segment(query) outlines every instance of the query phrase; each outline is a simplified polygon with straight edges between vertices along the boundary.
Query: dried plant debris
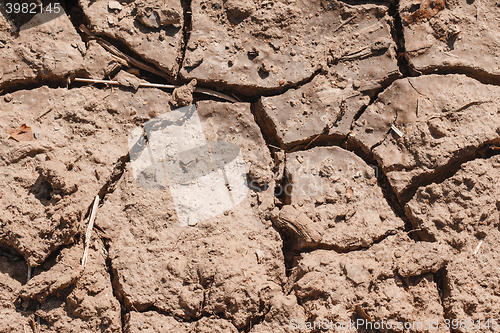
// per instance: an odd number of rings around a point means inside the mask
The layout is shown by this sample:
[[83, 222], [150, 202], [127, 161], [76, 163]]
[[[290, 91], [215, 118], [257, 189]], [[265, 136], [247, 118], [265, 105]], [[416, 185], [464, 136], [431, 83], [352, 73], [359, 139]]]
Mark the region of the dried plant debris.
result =
[[413, 6], [419, 5], [417, 10], [412, 13], [408, 15], [403, 19], [406, 23], [410, 24], [419, 22], [425, 19], [429, 19], [435, 15], [446, 7], [446, 0], [418, 0], [413, 2]]
[[22, 141], [31, 141], [36, 140], [33, 132], [31, 128], [25, 124], [23, 124], [18, 128], [12, 129], [8, 129], [7, 132], [9, 133], [11, 138], [19, 142]]

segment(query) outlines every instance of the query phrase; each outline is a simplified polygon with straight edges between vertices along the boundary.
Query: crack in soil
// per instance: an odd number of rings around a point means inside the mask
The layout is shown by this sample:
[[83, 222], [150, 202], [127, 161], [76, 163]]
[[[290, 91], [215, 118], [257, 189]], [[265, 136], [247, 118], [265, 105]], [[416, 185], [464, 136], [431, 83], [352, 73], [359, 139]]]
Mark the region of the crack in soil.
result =
[[110, 239], [106, 237], [103, 237], [104, 234], [98, 227], [96, 228], [102, 232], [97, 233], [100, 238], [105, 248], [106, 260], [105, 258], [106, 265], [106, 269], [110, 277], [110, 281], [113, 293], [114, 298], [118, 301], [120, 305], [121, 326], [121, 330], [123, 333], [125, 326], [125, 317], [128, 311], [123, 302], [123, 301], [118, 293], [117, 288], [115, 276], [113, 269], [111, 260], [109, 256], [110, 245], [109, 244]]
[[[443, 319], [445, 320], [447, 319], [451, 321], [453, 317], [449, 311], [451, 310], [444, 306], [445, 298], [449, 296], [450, 292], [447, 275], [446, 265], [437, 272], [433, 274], [435, 280], [437, 285], [440, 304], [443, 310]], [[460, 333], [456, 330], [451, 329], [450, 332], [453, 333]]]
[[456, 74], [461, 74], [476, 80], [484, 84], [500, 86], [500, 76], [492, 74], [477, 68], [473, 68], [465, 66], [430, 66], [423, 70], [418, 71], [412, 67], [410, 62], [410, 69], [412, 72], [411, 76], [417, 76], [433, 74], [441, 75]]
[[75, 29], [82, 39], [86, 35], [77, 28], [82, 24], [86, 26], [89, 24], [89, 19], [85, 15], [83, 10], [80, 6], [77, 0], [67, 0], [63, 5], [66, 13], [69, 18]]
[[260, 312], [265, 311], [262, 315], [254, 317], [246, 326], [238, 330], [239, 332], [246, 333], [250, 332], [253, 326], [256, 326], [260, 324], [265, 321], [265, 318], [270, 311], [271, 310], [271, 306], [270, 306], [266, 309], [265, 308], [265, 303], [264, 303], [261, 298], [261, 302], [260, 307], [261, 307]]
[[264, 91], [259, 94], [253, 95], [254, 98], [267, 97], [271, 97], [284, 94], [285, 93], [289, 90], [294, 89], [298, 89], [307, 84], [311, 82], [315, 77], [325, 71], [324, 70], [324, 69], [320, 67], [320, 68], [316, 69], [310, 76], [294, 84], [292, 83], [276, 89], [269, 89], [268, 91]]
[[73, 73], [68, 73], [62, 76], [56, 76], [44, 77], [40, 75], [35, 78], [29, 79], [23, 79], [12, 81], [5, 82], [0, 85], [0, 95], [4, 95], [18, 91], [23, 90], [33, 90], [39, 88], [43, 86], [47, 86], [54, 89], [61, 88], [68, 88], [70, 84], [75, 77], [82, 77], [86, 75], [85, 71], [77, 71]]
[[99, 191], [98, 194], [101, 201], [101, 206], [104, 202], [106, 196], [114, 191], [118, 182], [121, 178], [125, 170], [126, 164], [130, 159], [129, 152], [127, 154], [119, 158], [115, 164], [114, 164], [112, 173], [107, 181]]
[[[113, 295], [120, 305], [121, 325], [121, 330], [123, 333], [125, 326], [125, 317], [127, 313], [127, 309], [124, 304], [117, 290], [118, 288], [117, 283], [109, 254], [110, 247], [109, 243], [110, 239], [104, 236], [106, 234], [96, 225], [93, 227], [98, 230], [98, 235], [104, 245], [106, 256], [106, 269], [110, 277], [111, 286], [113, 291]], [[113, 170], [108, 180], [98, 192], [99, 198], [101, 199], [100, 203], [101, 207], [104, 203], [107, 195], [114, 192], [117, 184], [122, 177], [126, 168], [126, 164], [130, 158], [128, 152], [127, 155], [120, 157], [114, 165]], [[89, 206], [89, 214], [91, 208]]]
[[404, 77], [412, 76], [412, 73], [407, 55], [405, 44], [404, 34], [401, 16], [400, 16], [399, 12], [400, 0], [395, 0], [391, 5], [389, 9], [389, 15], [393, 18], [393, 22], [391, 25], [391, 34], [393, 39], [396, 43], [397, 62], [400, 71]]
[[460, 169], [463, 164], [478, 159], [486, 159], [496, 155], [500, 154], [500, 151], [490, 148], [495, 145], [500, 145], [500, 139], [496, 139], [483, 143], [479, 148], [469, 147], [463, 148], [455, 152], [455, 157], [451, 159], [448, 163], [430, 172], [422, 174], [413, 178], [411, 184], [404, 189], [401, 194], [401, 205], [404, 206], [412, 199], [420, 187], [424, 187], [433, 183], [438, 184], [455, 175]]
[[[261, 132], [269, 146], [274, 146], [277, 148], [282, 149], [285, 153], [289, 153], [306, 150], [321, 146], [335, 146], [344, 147], [349, 137], [349, 133], [344, 137], [340, 135], [330, 134], [333, 125], [340, 122], [345, 113], [343, 109], [333, 122], [325, 124], [325, 128], [321, 133], [313, 135], [300, 141], [295, 142], [287, 148], [286, 145], [281, 143], [277, 133], [276, 126], [273, 126], [273, 122], [266, 112], [259, 112], [258, 109], [263, 109], [262, 101], [258, 100], [252, 104], [251, 108], [256, 122], [261, 129]], [[354, 116], [350, 126], [350, 130], [354, 129], [355, 122], [359, 119], [369, 106], [375, 102], [380, 94], [386, 90], [391, 84], [397, 80], [402, 78], [397, 75], [389, 75], [387, 78], [379, 83], [381, 87], [374, 91], [369, 103], [365, 106], [361, 107]], [[347, 97], [342, 101], [345, 102], [348, 98], [358, 96], [358, 95]]]
[[181, 46], [180, 53], [177, 60], [178, 66], [177, 76], [184, 63], [185, 56], [192, 28], [192, 9], [191, 11], [192, 0], [182, 0], [181, 3], [183, 10], [184, 19], [183, 24], [182, 31], [182, 42]]

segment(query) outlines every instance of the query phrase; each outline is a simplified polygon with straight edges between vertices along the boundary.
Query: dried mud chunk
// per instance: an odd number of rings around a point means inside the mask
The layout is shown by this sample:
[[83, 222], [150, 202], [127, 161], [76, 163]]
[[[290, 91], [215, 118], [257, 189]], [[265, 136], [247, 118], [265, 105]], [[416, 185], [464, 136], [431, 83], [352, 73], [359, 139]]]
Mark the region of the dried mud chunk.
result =
[[56, 259], [56, 264], [50, 269], [35, 276], [24, 285], [20, 291], [20, 296], [24, 299], [35, 299], [42, 303], [46, 300], [47, 296], [55, 294], [60, 292], [64, 289], [74, 284], [82, 272], [82, 268], [80, 264], [80, 260], [83, 254], [83, 248], [80, 246], [74, 246], [70, 248], [63, 249]]
[[248, 1], [242, 0], [228, 0], [225, 4], [224, 6], [226, 7], [229, 14], [238, 19], [246, 17], [250, 15], [256, 8], [253, 0]]
[[[207, 82], [223, 87], [230, 87], [248, 96], [268, 91], [281, 91], [285, 88], [307, 80], [320, 68], [330, 66], [334, 72], [347, 78], [387, 77], [399, 73], [395, 59], [394, 42], [384, 50], [373, 51], [371, 46], [380, 36], [391, 41], [390, 24], [391, 18], [386, 14], [387, 6], [363, 5], [351, 6], [339, 1], [334, 1], [336, 9], [326, 10], [319, 1], [302, 0], [292, 3], [281, 1], [271, 3], [235, 0], [222, 3], [217, 0], [204, 1], [198, 0], [192, 3], [193, 18], [192, 29], [188, 44], [197, 48], [187, 47], [185, 59], [180, 75], [186, 79], [196, 78], [200, 82]], [[361, 47], [363, 52], [350, 58], [334, 62], [331, 54], [332, 50], [341, 50], [342, 55], [351, 51], [357, 51]], [[203, 62], [197, 61], [201, 50], [204, 55]]]
[[325, 143], [340, 143], [348, 134], [354, 117], [362, 108], [368, 105], [371, 97], [356, 92], [351, 88], [341, 88], [337, 86], [335, 79], [322, 76], [317, 76], [309, 83], [298, 89], [291, 89], [282, 95], [271, 97], [262, 97], [257, 104], [256, 113], [257, 119], [267, 137], [271, 139], [274, 144], [286, 150], [296, 149], [297, 146], [304, 147], [310, 143], [315, 145]]
[[[449, 319], [458, 321], [465, 320], [470, 327], [472, 319], [475, 325], [474, 328], [479, 330], [478, 322], [481, 321], [481, 331], [489, 329], [484, 324], [489, 320], [490, 329], [498, 324], [494, 319], [500, 317], [500, 302], [499, 289], [500, 281], [498, 271], [498, 260], [500, 260], [500, 249], [498, 242], [500, 235], [496, 228], [488, 233], [477, 252], [470, 250], [465, 251], [452, 262], [448, 265], [446, 270], [443, 305], [447, 312]], [[464, 333], [468, 331], [463, 326], [457, 329], [457, 332]]]
[[98, 43], [94, 40], [90, 40], [88, 43], [88, 48], [85, 54], [84, 63], [84, 69], [91, 79], [102, 79], [106, 78], [111, 74], [117, 71], [121, 68], [121, 64], [117, 62], [115, 58]]
[[[317, 322], [347, 323], [346, 332], [369, 331], [369, 324], [393, 323], [392, 332], [406, 332], [402, 327], [397, 327], [397, 322], [420, 323], [412, 330], [420, 332], [449, 332], [440, 324], [438, 329], [431, 329], [429, 325], [437, 321], [442, 324], [444, 319], [438, 289], [438, 284], [431, 273], [412, 278], [405, 284], [395, 272], [397, 265], [396, 251], [405, 251], [413, 242], [405, 234], [398, 234], [387, 238], [365, 251], [357, 251], [341, 254], [333, 251], [319, 250], [303, 254], [298, 262], [299, 278], [294, 285], [294, 291], [307, 314]], [[350, 320], [358, 326], [353, 329], [349, 324]]]
[[[64, 332], [74, 330], [87, 333], [99, 332], [114, 333], [121, 332], [121, 308], [119, 302], [114, 296], [109, 273], [106, 264], [106, 255], [104, 245], [97, 237], [92, 237], [87, 263], [74, 285], [66, 291], [50, 296], [41, 304], [40, 309], [36, 311], [36, 315], [42, 319], [41, 332]], [[72, 259], [78, 266], [72, 267], [78, 271], [83, 250], [82, 246], [76, 246], [80, 249]], [[44, 275], [49, 281], [51, 278], [50, 273], [56, 268], [57, 264], [50, 269], [33, 278]], [[73, 274], [72, 270], [68, 268], [67, 275]]]
[[395, 57], [395, 44], [392, 40], [388, 23], [381, 20], [378, 24], [370, 28], [364, 28], [368, 31], [354, 43], [346, 43], [331, 50], [332, 57], [329, 61], [329, 74], [316, 76], [312, 81], [297, 89], [291, 89], [281, 95], [272, 97], [262, 97], [257, 105], [256, 112], [261, 126], [268, 137], [272, 139], [274, 143], [287, 150], [307, 147], [313, 144], [338, 144], [345, 139], [351, 128], [351, 124], [355, 115], [368, 105], [373, 94], [381, 89], [383, 84], [389, 80], [400, 76]]
[[178, 7], [175, 1], [171, 0], [163, 1], [159, 1], [144, 0], [136, 2], [137, 13], [138, 19], [145, 25], [151, 28], [159, 28], [162, 26], [173, 25], [177, 25], [182, 23], [181, 15], [182, 11]]
[[124, 333], [134, 333], [146, 331], [153, 332], [167, 332], [190, 333], [189, 329], [190, 323], [180, 322], [173, 317], [163, 315], [155, 311], [142, 312], [130, 311], [125, 318], [125, 322]]
[[67, 75], [72, 75], [83, 68], [83, 56], [81, 51], [86, 49], [63, 8], [59, 5], [59, 14], [44, 11], [33, 16], [30, 21], [20, 26], [16, 26], [15, 22], [6, 20], [3, 15], [0, 19], [0, 38], [2, 42], [2, 61], [0, 65], [0, 88], [10, 87], [19, 82], [31, 82], [37, 79], [54, 79], [63, 80]]
[[172, 105], [177, 106], [185, 106], [190, 105], [193, 101], [193, 95], [192, 95], [196, 88], [197, 81], [196, 80], [192, 80], [187, 84], [177, 88], [175, 88], [172, 94], [172, 102], [171, 100]]
[[413, 225], [418, 231], [421, 238], [433, 241], [443, 241], [459, 249], [465, 248], [470, 250], [477, 242], [477, 238], [483, 238], [493, 230], [497, 229], [500, 223], [499, 211], [500, 203], [500, 156], [495, 156], [485, 160], [479, 159], [465, 163], [455, 175], [439, 184], [432, 184], [419, 189], [414, 197], [405, 207], [408, 217]]
[[45, 161], [38, 166], [37, 170], [42, 176], [50, 185], [53, 189], [60, 190], [65, 194], [70, 194], [74, 192], [78, 189], [78, 185], [76, 184], [74, 179], [71, 174], [67, 170], [67, 168], [65, 164], [59, 161]]
[[258, 218], [258, 204], [255, 197], [250, 196], [227, 213], [202, 221], [191, 227], [182, 227], [177, 219], [176, 208], [169, 191], [143, 188], [138, 186], [128, 165], [116, 190], [108, 198], [100, 212], [96, 224], [110, 236], [110, 258], [115, 274], [116, 291], [127, 308], [142, 311], [153, 306], [186, 320], [200, 319], [202, 313], [222, 313], [236, 328], [241, 328], [260, 315], [267, 291], [280, 291], [285, 275], [279, 235], [271, 228], [266, 228]]
[[202, 63], [204, 58], [204, 54], [202, 50], [200, 49], [195, 49], [189, 58], [185, 59], [184, 63], [184, 67], [187, 68], [192, 68], [196, 67]]
[[370, 105], [356, 123], [349, 138], [350, 145], [358, 146], [367, 151], [372, 150], [376, 159], [380, 161], [383, 169], [400, 200], [407, 202], [420, 183], [444, 172], [450, 164], [461, 159], [473, 158], [484, 145], [500, 143], [499, 122], [500, 118], [494, 96], [500, 94], [500, 88], [484, 84], [462, 75], [431, 75], [414, 78], [397, 80]]
[[117, 114], [120, 116], [135, 122], [141, 122], [164, 114], [170, 111], [169, 101], [171, 100], [171, 95], [158, 89], [140, 88], [135, 92], [127, 92], [120, 90], [114, 90], [104, 98], [103, 106], [110, 114]]
[[403, 227], [404, 223], [393, 212], [383, 196], [381, 189], [378, 185], [374, 170], [355, 154], [336, 147], [326, 148], [318, 147], [307, 151], [287, 154], [285, 171], [287, 180], [284, 190], [287, 197], [284, 202], [289, 202], [299, 212], [303, 211], [314, 223], [316, 230], [323, 230], [320, 244], [330, 246], [340, 250], [350, 250], [369, 246], [378, 239]]
[[307, 321], [307, 317], [302, 307], [298, 305], [297, 298], [293, 295], [286, 296], [282, 295], [274, 295], [270, 301], [270, 308], [262, 322], [251, 328], [250, 333], [262, 333], [271, 332], [275, 333], [304, 332], [304, 330], [300, 330], [294, 327], [293, 323], [302, 323]]
[[433, 69], [452, 70], [457, 68], [477, 75], [491, 82], [498, 81], [500, 61], [498, 57], [498, 47], [494, 45], [500, 30], [494, 19], [500, 15], [500, 8], [495, 1], [480, 2], [474, 1], [441, 0], [437, 1], [423, 0], [417, 6], [413, 0], [405, 0], [400, 2], [399, 9], [400, 16], [404, 18], [403, 28], [405, 40], [405, 45], [410, 65], [415, 70], [426, 73], [432, 73]]
[[122, 70], [114, 77], [114, 80], [121, 84], [123, 86], [130, 87], [137, 91], [141, 83], [141, 80], [136, 76]]
[[278, 216], [274, 221], [280, 230], [291, 234], [292, 237], [296, 238], [294, 248], [301, 249], [308, 247], [317, 245], [321, 241], [322, 235], [321, 237], [322, 228], [314, 223], [304, 212], [299, 211], [290, 205], [285, 205], [280, 211]]
[[418, 242], [407, 250], [400, 259], [400, 266], [398, 270], [399, 274], [403, 277], [418, 276], [430, 272], [435, 273], [442, 268], [453, 258], [451, 249], [447, 245], [439, 243]]
[[181, 47], [183, 16], [179, 14], [183, 12], [180, 0], [167, 0], [159, 2], [151, 1], [136, 1], [128, 3], [122, 3], [123, 8], [113, 10], [108, 8], [108, 0], [79, 0], [79, 3], [96, 34], [102, 34], [119, 40], [124, 43], [145, 60], [158, 67], [169, 75], [175, 76], [178, 70], [177, 57], [180, 56]]

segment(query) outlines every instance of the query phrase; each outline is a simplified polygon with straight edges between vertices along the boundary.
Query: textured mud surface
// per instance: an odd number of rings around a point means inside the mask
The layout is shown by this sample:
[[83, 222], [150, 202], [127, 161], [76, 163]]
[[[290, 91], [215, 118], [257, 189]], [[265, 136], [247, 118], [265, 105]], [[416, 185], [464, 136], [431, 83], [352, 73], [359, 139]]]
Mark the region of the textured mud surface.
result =
[[[473, 76], [498, 84], [500, 77], [500, 63], [498, 57], [499, 47], [495, 41], [498, 37], [499, 31], [498, 19], [500, 8], [497, 1], [461, 1], [453, 0], [424, 1], [401, 0], [399, 11], [403, 21], [403, 27], [407, 53], [412, 69], [419, 72], [430, 73], [438, 68], [450, 72], [456, 71], [467, 72]], [[421, 2], [420, 6], [415, 6], [415, 2]]]
[[144, 59], [156, 65], [169, 74], [175, 76], [178, 70], [178, 60], [182, 39], [183, 11], [180, 1], [135, 1], [121, 4], [117, 1], [108, 1], [104, 0], [94, 1], [80, 0], [79, 4], [90, 24], [98, 34], [110, 37], [127, 44], [129, 48]]
[[499, 90], [497, 86], [487, 85], [462, 75], [431, 75], [414, 78], [408, 78], [395, 81], [389, 88], [379, 95], [377, 99], [356, 122], [349, 139], [353, 146], [359, 145], [362, 149], [371, 151], [384, 170], [397, 195], [403, 200], [407, 200], [410, 191], [419, 186], [424, 181], [445, 171], [455, 162], [473, 158], [482, 147], [500, 143], [499, 118], [497, 99]]
[[[317, 71], [331, 66], [331, 71], [341, 79], [362, 79], [374, 80], [367, 73], [379, 80], [389, 73], [398, 71], [397, 67], [390, 61], [391, 56], [395, 56], [389, 25], [392, 19], [387, 15], [388, 7], [374, 5], [350, 6], [341, 2], [297, 1], [258, 2], [239, 0], [223, 2], [215, 1], [193, 1], [191, 5], [193, 16], [191, 34], [187, 45], [186, 56], [181, 75], [186, 78], [195, 78], [200, 81], [227, 85], [245, 94], [269, 91], [277, 91], [307, 80]], [[377, 66], [370, 66], [375, 60], [369, 58], [383, 55], [388, 51], [388, 60]], [[370, 67], [368, 71], [359, 72], [362, 67]]]
[[[8, 14], [6, 2], [0, 9], [0, 258], [0, 332], [122, 332], [257, 333], [278, 332], [498, 332], [500, 236], [500, 143], [498, 1], [415, 0], [385, 1], [292, 0], [94, 1], [81, 0], [61, 4], [58, 12]], [[74, 79], [91, 79], [92, 86]]]

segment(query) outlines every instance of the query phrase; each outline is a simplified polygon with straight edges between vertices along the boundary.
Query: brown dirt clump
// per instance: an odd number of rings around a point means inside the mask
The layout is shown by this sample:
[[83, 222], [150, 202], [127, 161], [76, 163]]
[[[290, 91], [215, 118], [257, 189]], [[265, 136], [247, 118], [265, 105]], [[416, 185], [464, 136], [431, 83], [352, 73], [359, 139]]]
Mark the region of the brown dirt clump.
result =
[[[99, 238], [94, 236], [88, 258], [88, 263], [83, 269], [80, 264], [83, 254], [83, 248], [79, 246], [63, 250], [56, 259], [56, 263], [50, 268], [43, 267], [43, 271], [32, 279], [42, 282], [42, 287], [35, 282], [26, 284], [21, 291], [21, 296], [25, 299], [35, 297], [39, 298], [43, 295], [46, 299], [35, 313], [43, 320], [41, 326], [41, 332], [58, 332], [66, 330], [70, 327], [80, 332], [104, 332], [108, 333], [121, 332], [121, 310], [120, 305], [113, 293], [110, 276], [106, 262], [107, 254], [104, 245]], [[47, 285], [50, 280], [51, 284]]]
[[231, 105], [226, 103], [200, 102], [198, 106], [201, 123], [206, 130], [207, 139], [225, 140], [239, 145], [257, 184], [270, 182], [267, 192], [253, 193], [239, 205], [225, 214], [196, 224], [190, 227], [183, 227], [178, 218], [179, 211], [170, 193], [177, 189], [172, 187], [170, 191], [138, 187], [133, 175], [133, 170], [129, 164], [115, 191], [109, 197], [100, 212], [96, 223], [110, 239], [110, 258], [113, 269], [117, 294], [127, 308], [142, 311], [157, 309], [185, 320], [200, 320], [203, 314], [221, 315], [239, 329], [248, 325], [257, 317], [263, 315], [263, 308], [271, 306], [272, 295], [282, 293], [281, 287], [285, 278], [279, 235], [261, 218], [273, 203], [269, 193], [273, 191], [273, 175], [270, 169], [271, 160], [268, 149], [262, 147], [263, 140], [252, 118], [248, 104]]
[[[389, 237], [365, 251], [357, 251], [341, 254], [331, 251], [319, 250], [301, 255], [297, 268], [297, 278], [293, 286], [295, 293], [306, 310], [314, 318], [314, 322], [326, 322], [328, 326], [332, 323], [333, 329], [328, 330], [334, 332], [335, 323], [342, 323], [347, 332], [357, 332], [370, 331], [370, 324], [378, 323], [379, 329], [383, 319], [385, 325], [393, 323], [392, 332], [404, 332], [397, 323], [408, 323], [422, 326], [412, 326], [414, 332], [448, 332], [445, 328], [429, 329], [429, 324], [438, 321], [442, 323], [444, 319], [444, 312], [441, 305], [435, 276], [429, 273], [425, 273], [408, 278], [403, 278], [395, 273], [399, 267], [407, 264], [400, 259], [415, 245], [404, 233]], [[353, 328], [349, 322], [356, 323]]]
[[192, 104], [193, 100], [193, 93], [196, 88], [196, 84], [197, 82], [196, 80], [192, 80], [187, 84], [182, 86], [175, 89], [174, 90], [172, 94], [172, 99], [171, 103], [175, 106], [181, 107], [182, 106], [186, 106]]
[[[499, 259], [498, 241], [499, 233], [497, 229], [492, 229], [484, 239], [478, 251], [463, 251], [454, 261], [447, 265], [446, 269], [443, 305], [450, 319], [458, 322], [463, 321], [458, 325], [457, 332], [466, 332], [472, 321], [476, 323], [477, 329], [486, 330], [496, 326], [496, 322], [491, 319], [500, 315], [498, 285], [499, 287], [499, 275], [497, 263]], [[484, 324], [479, 328], [479, 319]], [[463, 323], [468, 322], [468, 326]]]
[[2, 253], [0, 257], [0, 306], [2, 310], [2, 320], [0, 320], [0, 331], [10, 333], [23, 331], [24, 326], [29, 327], [29, 318], [33, 316], [31, 311], [20, 311], [16, 305], [19, 291], [26, 282], [27, 264], [18, 258], [12, 257], [10, 259]]
[[499, 182], [500, 160], [499, 155], [485, 160], [480, 159], [465, 163], [457, 173], [440, 184], [431, 184], [418, 190], [415, 196], [406, 206], [407, 213], [411, 221], [423, 239], [431, 241], [440, 241], [445, 242], [459, 249], [472, 249], [477, 243], [500, 225], [499, 208], [500, 203], [499, 199], [500, 186]]
[[127, 324], [126, 324], [124, 332], [128, 333], [132, 333], [148, 331], [155, 332], [167, 332], [190, 333], [206, 333], [210, 332], [223, 333], [235, 333], [239, 331], [227, 320], [216, 318], [209, 318], [205, 317], [195, 322], [179, 322], [174, 317], [163, 315], [153, 311], [149, 312], [142, 312], [142, 313], [133, 311], [128, 314], [126, 320]]
[[118, 295], [127, 308], [143, 311], [156, 308], [187, 320], [200, 319], [202, 313], [221, 314], [239, 328], [246, 326], [255, 317], [261, 315], [260, 304], [267, 293], [279, 292], [284, 278], [284, 266], [279, 260], [281, 256], [279, 237], [275, 231], [264, 226], [251, 208], [250, 203], [256, 205], [256, 197], [224, 216], [199, 223], [194, 227], [181, 227], [176, 217], [173, 202], [167, 191], [143, 189], [136, 186], [128, 167], [122, 180], [99, 214], [97, 224], [112, 240], [110, 244], [110, 257], [115, 277]]

